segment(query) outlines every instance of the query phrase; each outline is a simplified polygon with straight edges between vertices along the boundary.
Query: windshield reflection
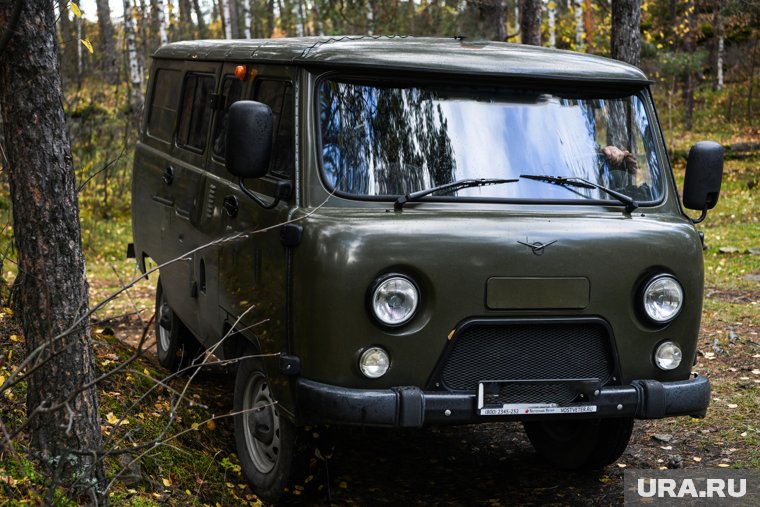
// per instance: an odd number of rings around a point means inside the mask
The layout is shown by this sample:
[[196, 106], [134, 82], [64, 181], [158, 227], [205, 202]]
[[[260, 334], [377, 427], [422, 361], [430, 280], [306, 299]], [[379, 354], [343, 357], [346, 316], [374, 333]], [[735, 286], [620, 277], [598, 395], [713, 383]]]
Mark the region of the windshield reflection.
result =
[[[326, 181], [339, 191], [360, 196], [391, 196], [410, 193], [459, 180], [473, 178], [515, 178], [522, 174], [545, 175], [582, 178], [610, 188], [643, 202], [659, 200], [662, 192], [661, 165], [656, 153], [651, 125], [642, 100], [637, 96], [610, 99], [568, 98], [545, 93], [508, 91], [492, 88], [470, 89], [438, 87], [393, 86], [325, 80], [320, 86], [321, 124], [323, 168]], [[456, 197], [555, 200], [610, 199], [596, 188], [570, 188], [524, 179], [517, 184], [465, 188], [449, 194]]]

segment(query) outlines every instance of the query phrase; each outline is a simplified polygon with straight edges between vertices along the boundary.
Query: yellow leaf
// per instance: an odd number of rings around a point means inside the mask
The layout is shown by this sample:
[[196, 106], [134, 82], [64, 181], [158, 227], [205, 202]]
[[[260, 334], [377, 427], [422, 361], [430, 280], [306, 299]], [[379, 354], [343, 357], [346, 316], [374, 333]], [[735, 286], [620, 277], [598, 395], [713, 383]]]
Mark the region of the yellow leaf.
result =
[[718, 464], [718, 467], [722, 468], [726, 468], [730, 467], [730, 465], [725, 463], [722, 463]]
[[3, 311], [6, 315], [10, 316], [13, 316], [14, 314], [13, 310], [7, 307], [5, 307], [4, 309], [3, 307]]
[[347, 489], [348, 487], [348, 483], [345, 481], [341, 481], [339, 484], [339, 488], [343, 489]]
[[114, 415], [113, 412], [109, 412], [106, 416], [106, 419], [109, 424], [115, 424], [118, 422], [119, 418]]
[[77, 18], [81, 18], [82, 14], [80, 9], [78, 5], [75, 3], [71, 2], [70, 5], [70, 9]]
[[93, 54], [94, 52], [93, 47], [91, 43], [88, 39], [80, 39], [80, 42], [86, 47], [90, 54]]
[[200, 425], [196, 422], [195, 422], [191, 424], [191, 428], [195, 430], [197, 430], [199, 426]]
[[14, 334], [15, 335], [11, 335], [9, 338], [11, 342], [15, 342], [17, 343], [21, 341], [18, 336]]
[[167, 478], [164, 478], [163, 477], [162, 482], [165, 487], [169, 487], [173, 484], [172, 483], [171, 479]]
[[144, 368], [143, 372], [146, 376], [150, 376], [150, 372], [146, 369], [148, 368]]
[[212, 431], [216, 429], [216, 425], [215, 421], [211, 420], [209, 420], [206, 424], [207, 428]]
[[4, 384], [6, 380], [5, 376], [4, 375], [0, 375], [0, 385]]

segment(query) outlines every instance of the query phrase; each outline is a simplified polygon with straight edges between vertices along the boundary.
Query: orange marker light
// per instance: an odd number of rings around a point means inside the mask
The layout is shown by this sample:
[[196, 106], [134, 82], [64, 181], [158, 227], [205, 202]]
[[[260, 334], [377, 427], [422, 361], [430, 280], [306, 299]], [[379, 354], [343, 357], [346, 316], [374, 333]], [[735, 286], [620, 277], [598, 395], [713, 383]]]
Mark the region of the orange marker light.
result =
[[237, 65], [235, 68], [234, 73], [236, 77], [242, 81], [246, 80], [247, 74], [247, 66], [245, 65]]

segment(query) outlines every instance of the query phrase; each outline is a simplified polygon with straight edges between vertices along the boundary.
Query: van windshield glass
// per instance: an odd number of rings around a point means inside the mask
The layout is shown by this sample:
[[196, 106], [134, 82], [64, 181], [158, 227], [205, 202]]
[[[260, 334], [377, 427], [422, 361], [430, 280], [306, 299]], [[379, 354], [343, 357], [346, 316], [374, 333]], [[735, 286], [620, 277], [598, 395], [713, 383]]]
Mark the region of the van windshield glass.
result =
[[[641, 98], [636, 95], [612, 98], [571, 97], [533, 91], [508, 90], [492, 87], [459, 87], [373, 84], [338, 80], [324, 80], [319, 89], [323, 171], [326, 182], [339, 192], [359, 196], [398, 196], [465, 179], [517, 178], [521, 175], [533, 175], [582, 178], [636, 199], [641, 204], [659, 200], [662, 195], [662, 163], [655, 149], [653, 123]], [[597, 188], [549, 184], [538, 179], [524, 178], [512, 185], [474, 186], [444, 193], [447, 198], [526, 199], [533, 200], [611, 200], [611, 196]]]

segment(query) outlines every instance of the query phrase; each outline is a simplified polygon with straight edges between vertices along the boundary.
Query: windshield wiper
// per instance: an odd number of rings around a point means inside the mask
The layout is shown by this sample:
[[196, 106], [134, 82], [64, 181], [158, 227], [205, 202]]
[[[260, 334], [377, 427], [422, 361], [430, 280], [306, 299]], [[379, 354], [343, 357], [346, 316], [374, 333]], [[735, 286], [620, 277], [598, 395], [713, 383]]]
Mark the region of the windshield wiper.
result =
[[441, 191], [445, 191], [452, 192], [461, 189], [481, 186], [516, 182], [520, 180], [516, 179], [490, 179], [483, 178], [479, 179], [466, 179], [460, 180], [404, 195], [399, 196], [394, 203], [394, 210], [401, 210], [406, 203], [416, 201], [425, 196]]
[[520, 175], [520, 178], [542, 181], [563, 186], [569, 186], [583, 188], [590, 188], [597, 189], [613, 197], [625, 205], [625, 212], [629, 214], [640, 206], [638, 202], [629, 196], [616, 191], [602, 185], [600, 185], [579, 177], [566, 177], [543, 175]]

